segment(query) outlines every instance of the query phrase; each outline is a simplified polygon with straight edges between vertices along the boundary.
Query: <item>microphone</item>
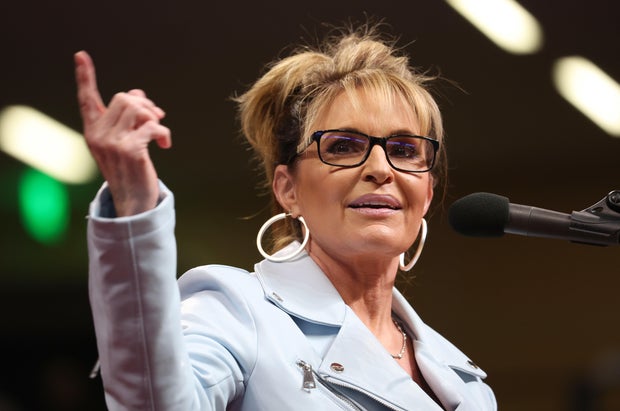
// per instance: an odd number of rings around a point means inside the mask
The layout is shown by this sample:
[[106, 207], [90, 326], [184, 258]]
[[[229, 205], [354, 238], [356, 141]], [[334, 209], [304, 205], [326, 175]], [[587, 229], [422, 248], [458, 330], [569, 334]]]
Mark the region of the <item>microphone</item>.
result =
[[466, 236], [479, 237], [499, 237], [506, 233], [535, 237], [561, 239], [579, 243], [602, 246], [615, 245], [620, 245], [620, 190], [611, 192], [601, 200], [589, 208], [582, 211], [574, 211], [570, 214], [534, 207], [510, 203], [507, 197], [489, 193], [473, 193], [462, 198], [453, 203], [449, 210], [449, 223], [455, 231]]

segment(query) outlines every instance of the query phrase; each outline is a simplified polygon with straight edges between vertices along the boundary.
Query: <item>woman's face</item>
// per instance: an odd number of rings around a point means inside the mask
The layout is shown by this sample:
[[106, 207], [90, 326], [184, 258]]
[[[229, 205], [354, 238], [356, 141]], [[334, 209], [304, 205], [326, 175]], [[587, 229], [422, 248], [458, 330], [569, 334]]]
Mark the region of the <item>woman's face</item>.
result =
[[[395, 170], [388, 163], [383, 149], [378, 144], [373, 147], [367, 160], [360, 166], [352, 168], [343, 168], [322, 163], [317, 154], [317, 143], [312, 143], [301, 155], [294, 169], [278, 165], [274, 182], [274, 188], [281, 205], [295, 216], [303, 216], [311, 232], [310, 250], [317, 247], [329, 254], [352, 258], [367, 253], [380, 253], [388, 257], [395, 257], [410, 247], [417, 236], [422, 219], [430, 204], [433, 194], [431, 173], [408, 173]], [[311, 131], [331, 129], [346, 129], [381, 137], [402, 133], [418, 135], [420, 130], [412, 109], [401, 98], [395, 98], [391, 104], [372, 94], [359, 93], [357, 110], [353, 105], [347, 94], [343, 92], [321, 113]]]

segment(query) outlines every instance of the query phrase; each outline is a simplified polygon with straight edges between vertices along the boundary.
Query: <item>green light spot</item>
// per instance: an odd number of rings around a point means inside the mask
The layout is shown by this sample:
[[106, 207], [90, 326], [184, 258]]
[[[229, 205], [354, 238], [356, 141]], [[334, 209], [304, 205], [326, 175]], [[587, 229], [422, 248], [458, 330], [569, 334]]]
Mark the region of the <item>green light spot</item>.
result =
[[36, 240], [44, 244], [51, 244], [59, 242], [63, 237], [69, 223], [69, 205], [68, 192], [63, 184], [45, 174], [29, 168], [21, 176], [18, 189], [20, 213], [25, 230]]

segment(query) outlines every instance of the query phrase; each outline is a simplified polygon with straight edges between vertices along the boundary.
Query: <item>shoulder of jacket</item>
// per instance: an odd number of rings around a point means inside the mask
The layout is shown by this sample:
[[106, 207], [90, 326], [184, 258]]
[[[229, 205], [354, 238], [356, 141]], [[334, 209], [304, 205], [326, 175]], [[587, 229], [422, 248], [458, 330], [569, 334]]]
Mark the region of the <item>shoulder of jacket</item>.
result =
[[186, 298], [191, 295], [203, 291], [216, 289], [233, 291], [235, 290], [240, 291], [246, 288], [255, 288], [260, 290], [260, 286], [254, 274], [241, 268], [225, 265], [212, 264], [195, 267], [189, 270], [177, 279], [182, 299]]

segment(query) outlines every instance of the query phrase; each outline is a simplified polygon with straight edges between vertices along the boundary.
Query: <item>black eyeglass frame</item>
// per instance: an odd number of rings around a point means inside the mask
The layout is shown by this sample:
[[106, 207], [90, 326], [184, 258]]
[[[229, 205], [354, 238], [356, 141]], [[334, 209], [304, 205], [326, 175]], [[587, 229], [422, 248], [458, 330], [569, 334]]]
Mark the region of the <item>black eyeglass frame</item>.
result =
[[[428, 137], [409, 134], [398, 134], [382, 137], [371, 136], [357, 131], [340, 129], [329, 129], [327, 130], [321, 130], [313, 132], [311, 136], [311, 140], [317, 143], [317, 150], [319, 158], [322, 162], [328, 165], [347, 168], [352, 168], [361, 166], [368, 158], [372, 149], [376, 144], [382, 147], [389, 165], [396, 170], [403, 172], [414, 173], [422, 173], [429, 172], [435, 166], [436, 156], [440, 146], [440, 142], [438, 140]], [[320, 148], [320, 141], [322, 136], [330, 132], [338, 132], [354, 134], [367, 138], [369, 141], [369, 145], [363, 158], [358, 163], [351, 165], [343, 165], [331, 163], [323, 159]], [[421, 170], [408, 170], [397, 167], [391, 161], [387, 151], [387, 143], [391, 138], [408, 137], [427, 141], [431, 143], [433, 148], [433, 153], [432, 160], [427, 169]]]

